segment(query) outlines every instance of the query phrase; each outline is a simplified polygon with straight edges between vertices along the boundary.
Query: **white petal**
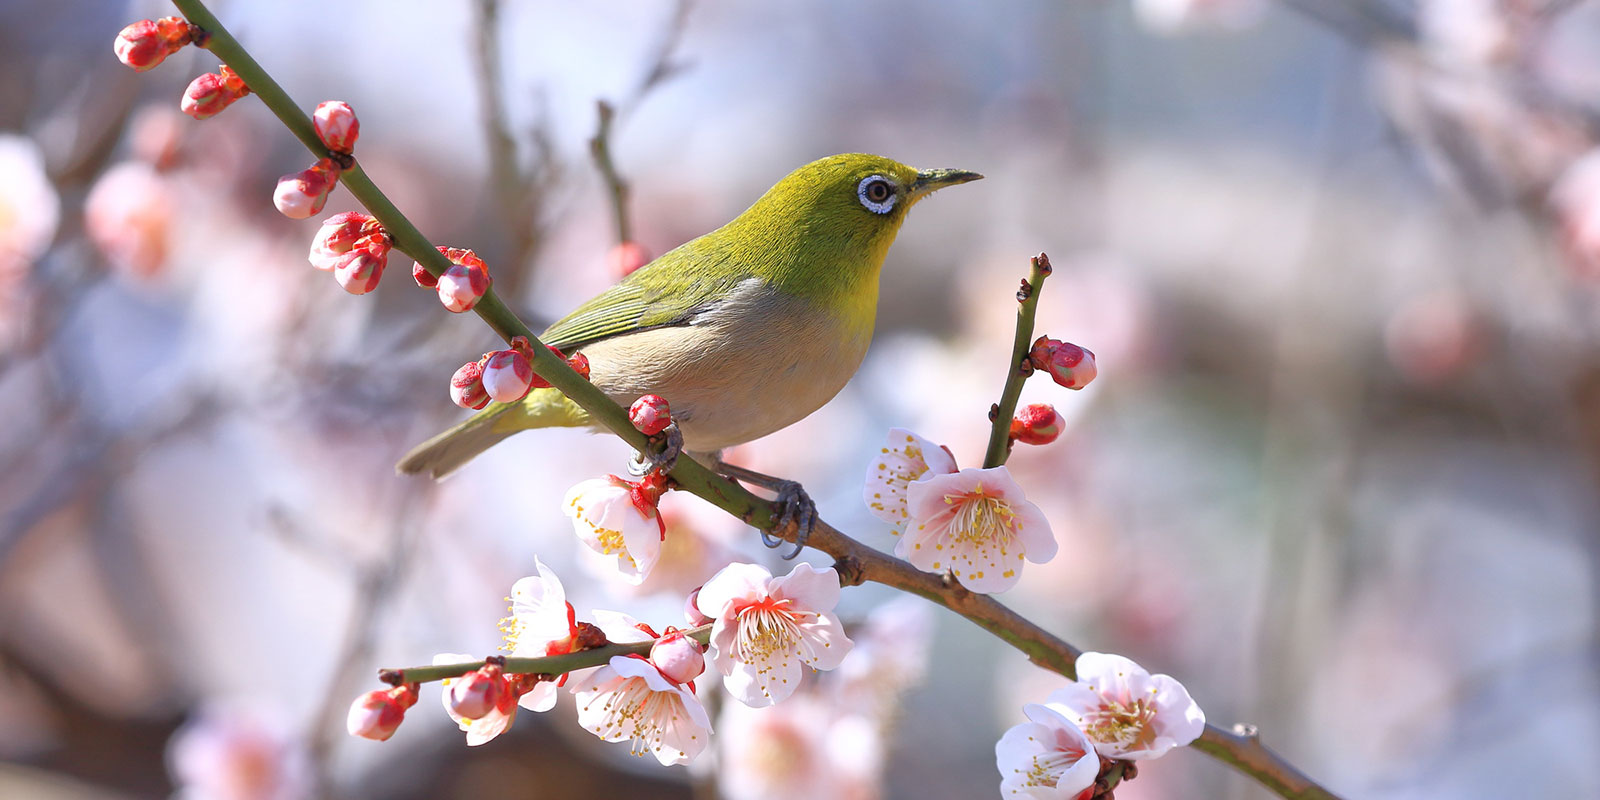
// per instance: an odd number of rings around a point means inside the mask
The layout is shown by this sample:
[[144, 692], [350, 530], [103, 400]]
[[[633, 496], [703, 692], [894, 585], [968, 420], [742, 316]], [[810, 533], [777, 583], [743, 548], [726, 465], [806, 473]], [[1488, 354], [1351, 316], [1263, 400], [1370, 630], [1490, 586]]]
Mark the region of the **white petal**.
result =
[[837, 616], [831, 613], [823, 613], [818, 615], [816, 620], [800, 626], [800, 635], [802, 639], [803, 659], [808, 665], [817, 670], [831, 670], [837, 668], [853, 647], [853, 642], [846, 636], [844, 628]]
[[807, 563], [797, 563], [789, 574], [772, 580], [768, 590], [773, 598], [793, 600], [796, 610], [815, 612], [830, 612], [837, 604], [840, 594], [840, 584], [837, 572], [831, 567], [818, 570]]
[[703, 585], [697, 599], [697, 603], [702, 613], [714, 620], [730, 613], [735, 601], [754, 601], [766, 596], [768, 583], [773, 579], [771, 573], [762, 566], [746, 563], [732, 563], [722, 569]]
[[601, 628], [608, 640], [614, 643], [633, 643], [649, 641], [653, 639], [638, 627], [638, 620], [625, 613], [595, 608], [591, 613], [595, 625]]
[[556, 681], [541, 681], [519, 699], [519, 705], [531, 711], [538, 712], [548, 711], [554, 707], [557, 701], [559, 690]]
[[871, 513], [892, 525], [903, 526], [908, 518], [906, 499], [907, 486], [929, 474], [940, 474], [954, 472], [956, 468], [953, 458], [942, 448], [905, 429], [895, 428], [890, 430], [886, 444], [868, 468], [863, 497]]
[[801, 661], [795, 653], [774, 652], [768, 659], [750, 662], [739, 661], [733, 662], [732, 670], [724, 679], [724, 684], [729, 693], [747, 705], [760, 708], [773, 705], [788, 698], [798, 686], [803, 673]]

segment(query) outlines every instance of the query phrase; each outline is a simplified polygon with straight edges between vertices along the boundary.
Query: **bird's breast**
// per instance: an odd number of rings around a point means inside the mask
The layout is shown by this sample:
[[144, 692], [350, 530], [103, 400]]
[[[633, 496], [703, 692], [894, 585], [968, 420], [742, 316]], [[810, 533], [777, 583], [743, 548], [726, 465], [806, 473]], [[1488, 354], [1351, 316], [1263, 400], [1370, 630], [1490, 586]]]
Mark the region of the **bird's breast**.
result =
[[726, 298], [694, 315], [691, 324], [638, 332], [605, 340], [582, 348], [591, 362], [591, 380], [623, 406], [642, 394], [655, 392], [668, 400], [691, 452], [710, 452], [758, 438], [804, 418], [835, 396], [860, 366], [872, 336], [873, 316], [838, 310], [779, 291], [753, 277], [743, 282]]

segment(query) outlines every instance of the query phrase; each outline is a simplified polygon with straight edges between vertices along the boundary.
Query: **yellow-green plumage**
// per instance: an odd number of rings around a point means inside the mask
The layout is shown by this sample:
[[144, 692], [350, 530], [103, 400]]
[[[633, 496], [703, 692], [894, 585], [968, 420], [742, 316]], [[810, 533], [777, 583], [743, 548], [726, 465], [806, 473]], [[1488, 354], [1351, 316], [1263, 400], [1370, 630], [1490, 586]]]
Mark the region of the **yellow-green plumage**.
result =
[[[623, 406], [645, 392], [666, 397], [682, 432], [687, 451], [707, 453], [765, 435], [805, 417], [832, 398], [859, 368], [873, 331], [880, 269], [907, 211], [917, 200], [940, 187], [977, 179], [977, 174], [950, 170], [922, 171], [879, 156], [848, 154], [822, 159], [793, 171], [730, 223], [670, 251], [582, 305], [540, 335], [543, 341], [568, 353], [580, 350], [591, 360], [591, 381]], [[588, 425], [587, 415], [552, 389], [534, 390], [518, 404], [495, 404], [461, 425], [420, 445], [401, 461], [399, 470], [444, 476], [497, 441], [523, 429]]]

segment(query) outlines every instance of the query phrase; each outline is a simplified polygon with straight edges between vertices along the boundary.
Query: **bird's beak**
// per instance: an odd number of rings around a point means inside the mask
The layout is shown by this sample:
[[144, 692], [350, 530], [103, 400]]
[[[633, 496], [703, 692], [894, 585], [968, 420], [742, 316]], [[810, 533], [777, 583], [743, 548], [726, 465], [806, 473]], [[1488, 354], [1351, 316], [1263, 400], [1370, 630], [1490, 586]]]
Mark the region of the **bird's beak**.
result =
[[939, 189], [982, 179], [983, 175], [974, 172], [950, 169], [919, 170], [916, 178], [911, 185], [909, 195], [912, 203]]

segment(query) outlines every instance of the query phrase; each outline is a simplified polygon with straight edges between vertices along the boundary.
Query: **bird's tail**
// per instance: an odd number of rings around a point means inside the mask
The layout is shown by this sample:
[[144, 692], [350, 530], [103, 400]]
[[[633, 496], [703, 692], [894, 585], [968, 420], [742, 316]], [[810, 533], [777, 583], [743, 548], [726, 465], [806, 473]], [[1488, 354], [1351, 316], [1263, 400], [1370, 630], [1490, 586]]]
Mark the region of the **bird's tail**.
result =
[[548, 427], [576, 427], [588, 424], [588, 414], [554, 388], [534, 389], [519, 402], [507, 404], [495, 403], [462, 423], [433, 437], [415, 447], [397, 463], [397, 471], [402, 474], [426, 473], [436, 479], [444, 478], [496, 443], [520, 431]]

